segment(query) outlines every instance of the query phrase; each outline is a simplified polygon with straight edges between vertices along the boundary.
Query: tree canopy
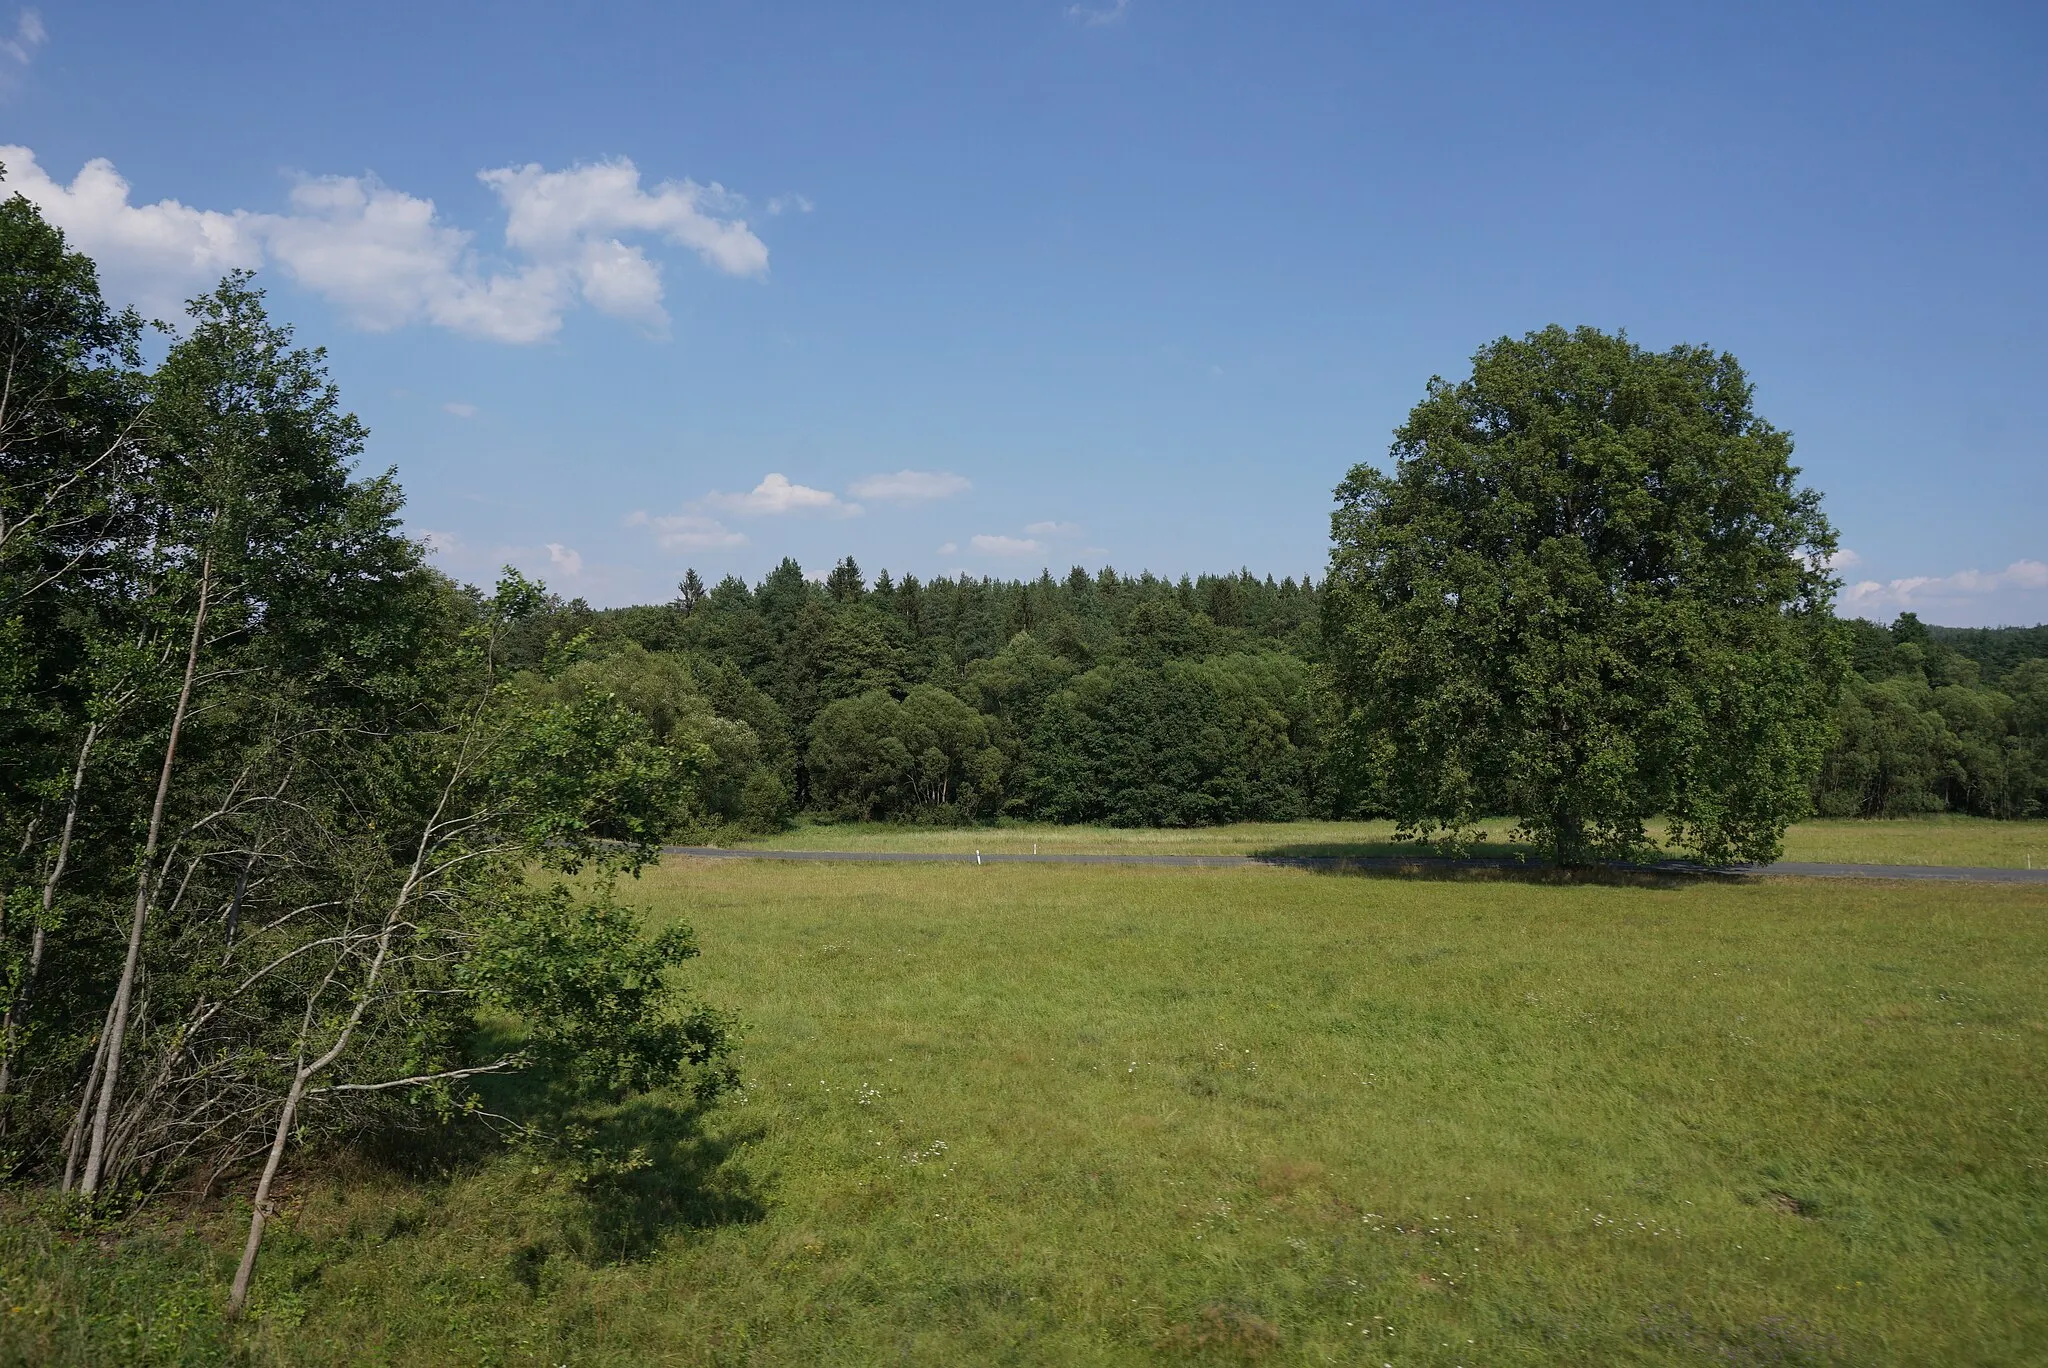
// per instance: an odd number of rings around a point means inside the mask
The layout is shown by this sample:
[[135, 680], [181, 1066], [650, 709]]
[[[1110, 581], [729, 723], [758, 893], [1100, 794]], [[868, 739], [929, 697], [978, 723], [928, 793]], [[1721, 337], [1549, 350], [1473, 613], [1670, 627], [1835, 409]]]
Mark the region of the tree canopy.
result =
[[1392, 474], [1362, 463], [1340, 485], [1322, 623], [1354, 772], [1408, 830], [1455, 835], [1501, 802], [1531, 838], [1562, 861], [1630, 855], [1644, 848], [1646, 819], [1667, 816], [1676, 845], [1706, 861], [1774, 858], [1785, 826], [1807, 811], [1842, 667], [1825, 564], [1836, 543], [1814, 492], [1798, 486], [1790, 438], [1754, 413], [1751, 384], [1733, 357], [1690, 345], [1655, 354], [1620, 336], [1554, 327], [1480, 349], [1465, 380], [1435, 380], [1394, 437]]

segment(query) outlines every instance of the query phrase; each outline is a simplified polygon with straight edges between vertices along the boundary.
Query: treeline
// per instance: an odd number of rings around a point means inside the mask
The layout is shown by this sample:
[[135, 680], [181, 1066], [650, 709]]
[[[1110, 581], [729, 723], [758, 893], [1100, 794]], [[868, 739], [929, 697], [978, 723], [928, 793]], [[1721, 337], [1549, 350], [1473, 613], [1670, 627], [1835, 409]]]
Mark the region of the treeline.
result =
[[[701, 747], [709, 756], [685, 824], [695, 834], [772, 830], [798, 811], [817, 817], [952, 822], [999, 817], [1140, 826], [1377, 815], [1384, 809], [1370, 784], [1333, 755], [1322, 671], [1319, 586], [1313, 581], [1216, 574], [1176, 581], [1104, 571], [1030, 580], [867, 578], [850, 557], [817, 582], [789, 559], [753, 587], [732, 576], [707, 590], [692, 570], [672, 603], [603, 610], [557, 599], [515, 630], [512, 661], [565, 696], [595, 689], [629, 702], [661, 736]], [[1945, 811], [2006, 818], [2048, 813], [2048, 628], [1958, 629], [1923, 626], [1909, 613], [1888, 629], [1860, 619], [1841, 624], [1848, 663], [1831, 748], [1812, 793], [1821, 815], [1889, 816]]]
[[1147, 826], [1294, 818], [1331, 812], [1334, 799], [1324, 776], [1313, 661], [1320, 615], [1312, 582], [1238, 574], [1177, 580], [1080, 571], [1030, 581], [866, 576], [850, 557], [817, 583], [788, 559], [753, 587], [732, 576], [707, 590], [692, 570], [672, 604], [595, 612], [574, 602], [527, 622], [513, 644], [531, 670], [562, 659], [561, 688], [606, 687], [718, 755], [695, 813], [702, 826], [764, 827], [799, 809], [833, 817], [957, 821], [1009, 816]]
[[1926, 626], [1908, 612], [1887, 628], [1859, 619], [1846, 622], [1852, 668], [1837, 714], [1838, 734], [1816, 784], [1815, 807], [1823, 815], [1891, 816], [1947, 811], [1999, 818], [2048, 816], [2048, 628], [1958, 629]]
[[390, 477], [356, 474], [365, 434], [325, 377], [321, 353], [298, 347], [240, 275], [197, 301], [159, 366], [141, 364], [139, 319], [106, 306], [93, 269], [23, 198], [0, 202], [0, 1170], [107, 1205], [174, 1183], [248, 1186], [255, 1213], [230, 1308], [246, 1295], [272, 1186], [292, 1144], [343, 1145], [472, 1113], [479, 1077], [532, 1071], [547, 1080], [548, 1115], [510, 1118], [532, 1143], [584, 1134], [577, 1163], [598, 1182], [603, 1161], [578, 1116], [631, 1094], [680, 1085], [715, 1093], [729, 1078], [725, 1019], [692, 1000], [670, 971], [695, 951], [682, 928], [646, 940], [604, 875], [637, 866], [684, 817], [712, 752], [665, 743], [640, 711], [555, 669], [549, 687], [507, 665], [508, 641], [546, 601], [514, 576], [489, 595], [459, 588], [431, 569], [398, 525], [399, 491]]

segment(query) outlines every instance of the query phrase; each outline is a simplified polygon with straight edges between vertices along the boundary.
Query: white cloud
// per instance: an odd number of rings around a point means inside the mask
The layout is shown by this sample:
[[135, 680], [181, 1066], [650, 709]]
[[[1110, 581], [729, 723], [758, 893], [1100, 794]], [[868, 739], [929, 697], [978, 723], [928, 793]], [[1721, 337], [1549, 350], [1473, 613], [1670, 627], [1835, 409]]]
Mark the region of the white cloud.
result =
[[823, 512], [838, 516], [858, 516], [863, 510], [860, 504], [843, 502], [836, 493], [793, 483], [780, 473], [769, 473], [754, 490], [735, 494], [713, 491], [700, 501], [701, 505], [744, 516], [769, 516], [800, 512]]
[[937, 554], [944, 555], [950, 555], [955, 554], [958, 550], [957, 542], [947, 541], [937, 548]]
[[369, 176], [309, 178], [295, 186], [289, 198], [292, 213], [281, 215], [249, 214], [242, 217], [254, 238], [291, 277], [337, 304], [357, 327], [384, 332], [418, 320], [502, 342], [535, 342], [554, 334], [572, 297], [562, 273], [548, 265], [532, 265], [517, 271], [485, 274], [475, 262], [470, 233], [441, 223], [432, 201], [404, 194]]
[[111, 288], [157, 315], [173, 315], [182, 298], [208, 287], [227, 270], [274, 264], [300, 283], [336, 303], [358, 327], [382, 331], [421, 321], [492, 341], [531, 343], [552, 337], [578, 301], [658, 334], [667, 327], [661, 267], [624, 235], [650, 235], [694, 250], [705, 263], [731, 276], [759, 276], [767, 271], [768, 249], [735, 213], [742, 203], [720, 187], [670, 181], [642, 190], [637, 168], [626, 158], [549, 173], [537, 164], [478, 173], [508, 211], [505, 245], [521, 259], [511, 264], [486, 264], [475, 250], [473, 233], [442, 221], [433, 201], [388, 187], [372, 175], [305, 178], [292, 189], [286, 214], [196, 209], [172, 199], [132, 205], [129, 184], [105, 158], [88, 161], [67, 187], [48, 176], [27, 147], [0, 146], [10, 189], [21, 192], [100, 264]]
[[1838, 606], [1850, 613], [1891, 610], [1916, 612], [2003, 593], [2048, 590], [2048, 563], [2024, 559], [2015, 561], [2002, 571], [1987, 573], [1972, 568], [1941, 577], [1920, 576], [1900, 578], [1884, 582], [1864, 580], [1845, 587]]
[[445, 413], [463, 419], [470, 419], [476, 417], [479, 411], [476, 405], [466, 402], [450, 401], [443, 404], [442, 408]]
[[560, 543], [546, 543], [545, 547], [551, 565], [565, 574], [572, 577], [580, 575], [583, 569], [583, 558], [579, 552]]
[[727, 528], [716, 519], [696, 514], [651, 515], [643, 511], [635, 511], [624, 520], [628, 526], [646, 526], [654, 530], [658, 544], [668, 550], [716, 549], [744, 545], [748, 540], [745, 534]]
[[1035, 539], [1010, 537], [1005, 535], [976, 534], [969, 542], [975, 550], [989, 554], [1009, 556], [1035, 554], [1043, 550], [1042, 544]]
[[1068, 18], [1089, 27], [1103, 26], [1119, 22], [1125, 18], [1132, 4], [1132, 0], [1113, 0], [1106, 6], [1091, 6], [1078, 3], [1070, 5], [1066, 11]]
[[744, 545], [749, 540], [743, 533], [730, 529], [709, 510], [743, 517], [777, 516], [787, 514], [820, 513], [835, 517], [854, 517], [864, 513], [861, 504], [843, 501], [836, 493], [794, 483], [780, 473], [769, 473], [754, 489], [741, 493], [712, 492], [684, 506], [682, 513], [655, 516], [641, 509], [626, 517], [625, 525], [651, 527], [663, 549], [712, 549]]
[[808, 197], [799, 193], [791, 193], [772, 197], [767, 204], [767, 212], [772, 216], [777, 216], [790, 211], [807, 214], [813, 212], [815, 205]]
[[457, 534], [451, 532], [422, 529], [416, 535], [417, 539], [425, 548], [430, 555], [439, 556], [460, 555], [466, 548]]
[[[689, 180], [661, 182], [650, 190], [641, 189], [639, 171], [630, 159], [622, 158], [550, 173], [537, 164], [478, 173], [481, 180], [495, 190], [508, 211], [507, 244], [537, 258], [566, 262], [595, 306], [615, 311], [599, 300], [615, 290], [630, 309], [648, 307], [644, 286], [652, 284], [651, 306], [659, 313], [659, 273], [637, 247], [626, 247], [616, 235], [642, 232], [694, 250], [705, 263], [731, 276], [755, 276], [768, 271], [768, 249], [740, 217], [720, 217], [744, 208], [744, 200], [715, 183], [706, 187]], [[615, 280], [640, 278], [622, 289]]]
[[1027, 525], [1023, 530], [1030, 536], [1069, 539], [1079, 537], [1083, 530], [1080, 525], [1071, 522], [1043, 521]]
[[196, 210], [171, 199], [140, 207], [128, 204], [129, 185], [104, 158], [87, 161], [68, 187], [57, 184], [40, 168], [30, 148], [0, 145], [7, 176], [0, 193], [19, 192], [66, 232], [72, 246], [95, 258], [110, 289], [133, 299], [151, 313], [173, 314], [184, 297], [234, 269], [253, 269], [262, 263], [262, 248], [246, 214]]
[[26, 67], [31, 64], [36, 53], [47, 40], [47, 31], [37, 10], [30, 8], [20, 11], [13, 37], [0, 40], [0, 56], [20, 66]]
[[924, 472], [905, 469], [889, 474], [870, 475], [854, 482], [848, 491], [859, 498], [888, 503], [908, 504], [942, 499], [963, 493], [972, 488], [971, 481], [962, 476], [949, 472]]
[[1852, 568], [1862, 563], [1862, 558], [1858, 552], [1848, 548], [1841, 548], [1826, 558], [1823, 563], [1825, 568], [1831, 571], [1838, 571]]

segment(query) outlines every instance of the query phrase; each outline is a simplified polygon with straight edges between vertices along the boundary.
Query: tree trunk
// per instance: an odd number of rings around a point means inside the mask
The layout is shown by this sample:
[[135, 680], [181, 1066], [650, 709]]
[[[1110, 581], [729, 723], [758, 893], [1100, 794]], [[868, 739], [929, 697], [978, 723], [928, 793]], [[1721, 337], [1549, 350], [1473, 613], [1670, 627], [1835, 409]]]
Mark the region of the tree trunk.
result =
[[110, 1001], [101, 1031], [95, 1039], [93, 1055], [76, 1114], [66, 1137], [66, 1162], [60, 1190], [68, 1194], [73, 1188], [79, 1164], [83, 1139], [87, 1132], [99, 1076], [104, 1063], [109, 1033], [113, 1022], [114, 1004]]
[[374, 996], [401, 915], [416, 884], [417, 864], [414, 878], [408, 880], [386, 918], [378, 939], [378, 946], [352, 1010], [330, 1047], [311, 1063], [304, 1062], [304, 1034], [310, 1030], [317, 1001], [325, 985], [309, 999], [305, 1024], [302, 1028], [299, 1064], [280, 1112], [267, 1160], [256, 1190], [252, 1217], [243, 1255], [232, 1284], [225, 1314], [232, 1320], [239, 1317], [244, 1307], [268, 1212], [269, 1192], [282, 1160], [307, 1083], [342, 1055]]
[[152, 891], [151, 871], [159, 843], [177, 746], [189, 706], [212, 590], [210, 548], [202, 560], [199, 597], [181, 686], [163, 758], [144, 850], [138, 864], [137, 889], [123, 970], [115, 992], [112, 1021], [107, 1034], [105, 1064], [92, 1123], [90, 1147], [79, 1189], [88, 1199], [96, 1196], [104, 1170], [107, 1127], [119, 1078], [122, 1047], [139, 964], [145, 922]]
[[229, 1319], [238, 1319], [244, 1308], [268, 1212], [269, 1194], [283, 1157], [297, 1109], [303, 1097], [309, 1072], [302, 1062], [297, 1070], [280, 1113], [265, 1166], [256, 1189], [251, 1222], [242, 1256], [232, 1284], [226, 1310]]
[[24, 977], [5, 1013], [0, 1027], [0, 1072], [0, 1134], [6, 1131], [9, 1111], [3, 1106], [11, 1087], [19, 1024], [28, 1011], [44, 952], [47, 928], [52, 912], [55, 894], [68, 860], [88, 757], [98, 736], [98, 722], [89, 723], [78, 757], [55, 859], [43, 886], [38, 914], [32, 934], [31, 952]]
[[448, 801], [449, 789], [444, 787], [441, 800], [423, 832], [410, 871], [385, 916], [374, 954], [350, 1014], [328, 1049], [310, 1064], [304, 1062], [305, 1042], [322, 987], [309, 1000], [300, 1040], [299, 1065], [280, 1113], [267, 1161], [256, 1191], [254, 1209], [242, 1259], [232, 1284], [226, 1312], [230, 1319], [238, 1318], [244, 1307], [262, 1237], [271, 1185], [281, 1162], [307, 1083], [341, 1056], [372, 1001], [402, 917], [420, 887], [442, 811]]

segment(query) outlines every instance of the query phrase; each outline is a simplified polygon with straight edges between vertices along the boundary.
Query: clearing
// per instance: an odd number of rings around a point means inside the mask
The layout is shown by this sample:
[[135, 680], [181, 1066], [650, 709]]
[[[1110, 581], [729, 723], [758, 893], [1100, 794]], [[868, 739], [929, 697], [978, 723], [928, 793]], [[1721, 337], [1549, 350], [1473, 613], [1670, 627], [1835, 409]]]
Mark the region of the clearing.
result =
[[2028, 1363], [2048, 1356], [2048, 888], [1774, 880], [1755, 884], [1393, 879], [1274, 870], [671, 862], [627, 889], [656, 922], [684, 916], [699, 928], [708, 993], [746, 1016], [746, 1089], [702, 1121], [636, 1113], [649, 1168], [584, 1189], [511, 1153], [481, 1153], [426, 1174], [367, 1168], [295, 1185], [259, 1269], [253, 1326], [225, 1332], [216, 1311], [239, 1239], [234, 1213], [161, 1204], [140, 1235], [100, 1244], [27, 1207], [0, 1228], [0, 1361], [212, 1362], [238, 1341], [257, 1363], [1089, 1364]]

